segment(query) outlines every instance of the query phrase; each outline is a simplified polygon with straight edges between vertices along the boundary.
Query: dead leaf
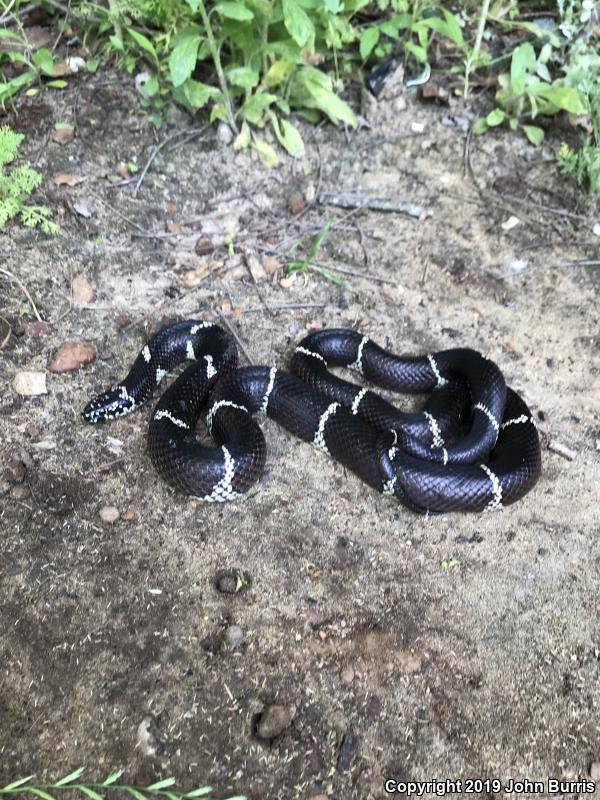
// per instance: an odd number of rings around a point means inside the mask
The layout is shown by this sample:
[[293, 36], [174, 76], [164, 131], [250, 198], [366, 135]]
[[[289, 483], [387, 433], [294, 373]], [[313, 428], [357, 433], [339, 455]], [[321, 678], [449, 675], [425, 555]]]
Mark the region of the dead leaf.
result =
[[279, 281], [281, 287], [286, 289], [291, 287], [294, 283], [296, 279], [296, 274], [292, 274], [291, 276], [283, 278]]
[[300, 192], [293, 192], [288, 199], [288, 208], [292, 214], [297, 215], [305, 208], [306, 202], [304, 198]]
[[217, 302], [216, 306], [223, 316], [228, 316], [232, 314], [232, 308], [231, 304], [228, 300], [224, 299]]
[[164, 204], [164, 209], [165, 213], [171, 215], [175, 213], [177, 208], [175, 204], [173, 202], [167, 201]]
[[84, 305], [92, 301], [94, 297], [94, 288], [85, 275], [79, 274], [73, 278], [71, 289], [73, 300], [77, 305]]
[[74, 137], [74, 129], [72, 126], [64, 124], [59, 127], [55, 127], [54, 131], [52, 132], [51, 139], [59, 144], [64, 145], [73, 141]]
[[122, 161], [117, 164], [116, 171], [122, 179], [126, 180], [131, 177], [128, 167], [127, 163]]
[[272, 256], [264, 256], [262, 263], [263, 267], [267, 274], [271, 275], [279, 271], [282, 266], [280, 261], [276, 257]]
[[166, 226], [166, 231], [169, 233], [176, 234], [180, 234], [181, 232], [181, 227], [179, 223], [172, 222], [168, 222]]
[[83, 182], [86, 179], [83, 177], [70, 174], [60, 173], [53, 176], [52, 181], [58, 186], [65, 185], [73, 187]]
[[85, 365], [96, 359], [96, 350], [93, 346], [83, 342], [65, 342], [59, 349], [54, 359], [48, 368], [50, 372], [59, 373], [75, 370], [80, 366]]
[[192, 288], [198, 285], [209, 275], [210, 271], [208, 265], [204, 265], [196, 269], [180, 273], [179, 278], [180, 281], [185, 288]]
[[25, 371], [16, 373], [14, 380], [13, 385], [17, 393], [22, 396], [35, 396], [47, 393], [46, 382], [46, 373], [42, 372]]

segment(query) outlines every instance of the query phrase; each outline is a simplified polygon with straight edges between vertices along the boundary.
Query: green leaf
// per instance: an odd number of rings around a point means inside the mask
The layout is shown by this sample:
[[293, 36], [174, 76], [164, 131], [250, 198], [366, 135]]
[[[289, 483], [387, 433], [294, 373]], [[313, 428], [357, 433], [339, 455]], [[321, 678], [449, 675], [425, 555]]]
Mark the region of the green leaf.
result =
[[272, 3], [268, 0], [246, 0], [246, 5], [251, 7], [254, 11], [256, 13], [265, 17], [270, 18], [273, 16], [273, 10]]
[[484, 133], [488, 130], [488, 125], [485, 118], [478, 118], [473, 126], [473, 131], [476, 135], [480, 135]]
[[91, 74], [95, 74], [97, 70], [100, 63], [100, 58], [97, 57], [90, 59], [86, 62], [86, 67], [87, 71]]
[[91, 800], [104, 800], [104, 797], [94, 790], [87, 786], [79, 783], [76, 787], [78, 791], [79, 791], [86, 795]]
[[81, 767], [64, 777], [54, 784], [55, 787], [61, 787], [73, 782], [78, 778], [79, 778], [84, 771], [84, 767]]
[[45, 85], [52, 88], [61, 89], [68, 87], [68, 82], [63, 79], [56, 79], [46, 83]]
[[313, 24], [308, 16], [296, 0], [282, 0], [282, 5], [284, 24], [288, 32], [299, 47], [303, 47], [307, 46], [310, 40], [314, 39], [315, 31]]
[[377, 26], [373, 26], [364, 30], [361, 34], [360, 38], [359, 49], [361, 58], [363, 61], [367, 59], [379, 40], [379, 30]]
[[2, 788], [4, 792], [8, 792], [16, 788], [25, 784], [31, 780], [35, 775], [30, 775], [19, 779], [3, 787]]
[[246, 122], [244, 122], [241, 127], [240, 132], [233, 142], [233, 147], [235, 151], [245, 151], [250, 144], [251, 138], [250, 129]]
[[510, 76], [512, 92], [515, 95], [520, 95], [524, 92], [526, 75], [534, 71], [536, 66], [536, 61], [535, 52], [530, 42], [525, 42], [512, 53]]
[[144, 791], [156, 791], [172, 786], [176, 783], [175, 778], [169, 777], [158, 781], [150, 785], [144, 787]]
[[122, 39], [116, 35], [112, 35], [108, 38], [111, 44], [114, 49], [120, 52], [124, 52], [124, 47]]
[[169, 57], [169, 67], [171, 80], [174, 86], [179, 86], [185, 82], [191, 75], [196, 65], [199, 45], [202, 38], [201, 32], [198, 27], [194, 26], [186, 29], [177, 35], [173, 42], [173, 48]]
[[422, 20], [423, 24], [454, 42], [458, 47], [463, 47], [464, 43], [462, 31], [454, 15], [444, 9], [445, 20], [443, 20], [439, 17], [429, 17]]
[[405, 44], [405, 49], [412, 53], [416, 59], [420, 63], [425, 63], [427, 60], [427, 52], [424, 48], [419, 46], [412, 42], [408, 41]]
[[542, 142], [544, 138], [544, 130], [536, 126], [528, 125], [522, 125], [523, 129], [527, 137], [532, 144], [538, 147]]
[[12, 39], [18, 42], [23, 42], [23, 39], [16, 33], [7, 29], [2, 28], [4, 29], [0, 29], [0, 39]]
[[277, 96], [267, 92], [260, 92], [250, 96], [244, 103], [240, 110], [241, 117], [250, 123], [259, 127], [263, 125], [263, 118], [265, 110], [273, 103], [277, 100]]
[[[56, 800], [47, 792], [37, 787], [30, 786], [24, 786], [23, 792], [35, 795], [37, 797], [41, 798], [41, 800]], [[33, 225], [29, 223], [21, 217], [26, 227], [33, 227]], [[23, 210], [24, 211], [28, 210], [26, 206]]]
[[245, 89], [255, 87], [258, 83], [260, 77], [258, 71], [248, 67], [234, 67], [227, 70], [226, 74], [229, 82], [234, 85]]
[[254, 15], [252, 11], [240, 3], [227, 0], [223, 0], [225, 1], [217, 3], [214, 7], [219, 14], [224, 17], [240, 21], [249, 21], [253, 19]]
[[188, 5], [192, 10], [195, 14], [197, 12], [200, 4], [199, 0], [186, 0], [186, 1]]
[[150, 40], [145, 36], [132, 28], [127, 28], [126, 30], [130, 36], [136, 43], [143, 50], [151, 56], [155, 63], [158, 63], [158, 58], [154, 47]]
[[54, 60], [52, 55], [46, 47], [34, 52], [31, 58], [32, 63], [44, 74], [51, 77], [54, 77]]
[[252, 134], [253, 146], [261, 160], [269, 168], [279, 165], [280, 161], [272, 147], [265, 141], [254, 133]]
[[506, 116], [506, 112], [499, 108], [495, 108], [486, 116], [485, 121], [488, 127], [494, 127], [499, 125], [505, 120]]
[[184, 794], [183, 797], [190, 798], [204, 797], [212, 792], [212, 787], [201, 787]]
[[108, 786], [115, 783], [123, 774], [124, 770], [117, 770], [109, 775], [105, 780], [102, 785], [104, 786]]
[[559, 109], [566, 111], [572, 114], [578, 114], [583, 113], [586, 109], [580, 93], [576, 88], [563, 86], [551, 85], [553, 86], [540, 86], [537, 92], [537, 95], [546, 99]]
[[279, 142], [290, 155], [296, 158], [303, 157], [305, 150], [302, 138], [298, 130], [288, 121], [279, 117], [273, 112], [270, 113], [272, 127]]
[[278, 59], [269, 67], [262, 80], [262, 85], [269, 88], [279, 85], [291, 75], [294, 69], [294, 64], [286, 59]]
[[190, 78], [185, 83], [180, 86], [175, 88], [172, 93], [174, 100], [193, 112], [205, 106], [210, 99], [217, 99], [221, 96], [219, 90], [215, 87], [203, 83]]

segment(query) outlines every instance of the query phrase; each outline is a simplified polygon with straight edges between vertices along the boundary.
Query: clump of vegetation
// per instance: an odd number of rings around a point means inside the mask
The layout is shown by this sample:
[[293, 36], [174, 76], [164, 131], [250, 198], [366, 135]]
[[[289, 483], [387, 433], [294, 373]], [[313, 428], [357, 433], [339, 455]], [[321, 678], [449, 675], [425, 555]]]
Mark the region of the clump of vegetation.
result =
[[23, 134], [17, 134], [7, 126], [1, 126], [0, 131], [0, 231], [4, 228], [8, 221], [17, 217], [24, 226], [32, 228], [39, 226], [45, 233], [57, 233], [60, 227], [51, 220], [52, 212], [47, 206], [27, 205], [26, 201], [43, 180], [41, 174], [29, 166], [23, 165], [7, 171], [7, 165], [11, 164], [16, 158], [23, 138]]

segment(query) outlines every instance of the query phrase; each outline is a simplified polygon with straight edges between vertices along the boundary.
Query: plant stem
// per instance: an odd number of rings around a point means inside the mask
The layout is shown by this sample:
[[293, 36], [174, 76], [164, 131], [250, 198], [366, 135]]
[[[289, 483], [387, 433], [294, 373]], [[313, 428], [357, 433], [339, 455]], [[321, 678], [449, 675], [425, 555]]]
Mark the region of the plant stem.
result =
[[219, 81], [229, 123], [233, 131], [237, 134], [238, 130], [234, 117], [226, 79], [223, 70], [220, 58], [220, 53], [212, 29], [209, 17], [203, 0], [199, 0], [198, 9], [206, 30], [207, 39]]
[[483, 0], [481, 7], [478, 23], [476, 38], [473, 50], [466, 63], [465, 68], [464, 98], [466, 99], [468, 95], [470, 73], [479, 56], [482, 41], [490, 5], [490, 0]]

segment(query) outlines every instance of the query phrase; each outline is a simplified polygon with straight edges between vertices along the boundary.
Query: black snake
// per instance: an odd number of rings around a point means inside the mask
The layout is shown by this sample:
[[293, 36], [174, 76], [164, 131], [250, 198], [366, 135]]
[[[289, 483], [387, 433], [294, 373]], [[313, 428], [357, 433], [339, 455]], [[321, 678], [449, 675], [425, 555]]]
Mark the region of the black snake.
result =
[[[267, 366], [237, 367], [237, 350], [230, 336], [214, 323], [188, 320], [165, 327], [149, 341], [136, 359], [127, 377], [113, 388], [90, 401], [82, 415], [91, 424], [129, 414], [147, 401], [166, 373], [185, 360], [193, 361], [162, 395], [151, 416], [148, 435], [148, 452], [159, 474], [176, 489], [208, 502], [236, 500], [261, 477], [267, 453], [263, 433], [252, 415], [262, 410], [298, 437], [315, 445], [383, 494], [395, 495], [405, 506], [420, 513], [496, 510], [517, 501], [536, 484], [541, 468], [540, 440], [530, 411], [519, 395], [507, 387], [498, 366], [472, 349], [452, 349], [421, 357], [396, 356], [372, 342], [368, 337], [352, 329], [329, 329], [310, 334], [294, 349], [290, 372]], [[431, 394], [420, 413], [402, 413], [374, 392], [333, 376], [327, 368], [341, 366], [356, 370], [365, 380], [394, 391]], [[195, 428], [202, 411], [217, 447], [202, 446], [195, 436]]]

